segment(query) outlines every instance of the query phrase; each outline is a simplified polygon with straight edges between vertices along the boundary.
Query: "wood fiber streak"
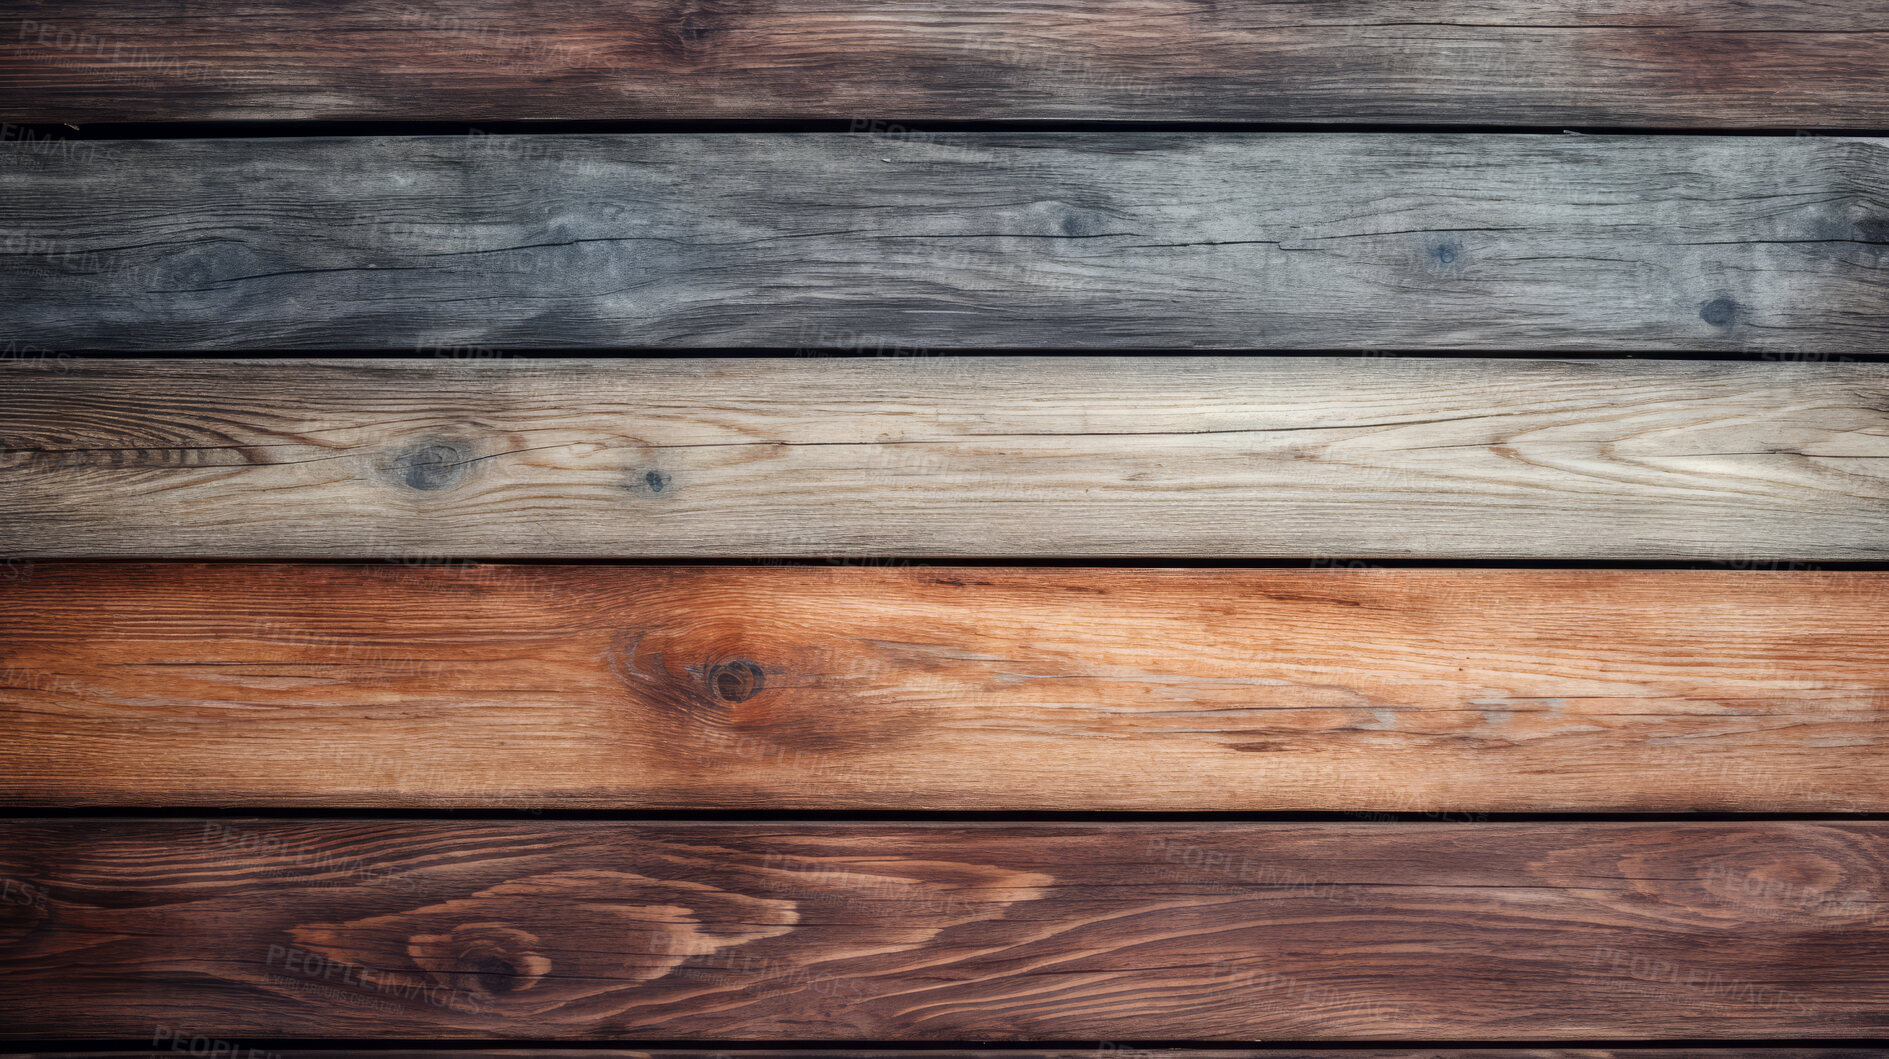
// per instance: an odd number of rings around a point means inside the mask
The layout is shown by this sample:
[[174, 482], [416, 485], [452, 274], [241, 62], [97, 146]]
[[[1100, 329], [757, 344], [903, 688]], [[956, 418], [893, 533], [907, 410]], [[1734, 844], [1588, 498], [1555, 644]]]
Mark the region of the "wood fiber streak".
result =
[[[1098, 1046], [1047, 1050], [1015, 1048], [989, 1049], [970, 1047], [948, 1049], [829, 1047], [818, 1052], [820, 1059], [1880, 1059], [1881, 1050], [1852, 1047], [1614, 1048], [1364, 1048], [1326, 1049], [1271, 1045], [1264, 1048], [1147, 1048], [1105, 1041]], [[272, 1059], [718, 1059], [805, 1059], [807, 1050], [752, 1047], [668, 1047], [657, 1050], [584, 1048], [564, 1049], [543, 1046], [527, 1048], [402, 1048], [397, 1050], [273, 1048], [262, 1053]], [[210, 1040], [167, 1026], [153, 1049], [136, 1051], [52, 1052], [0, 1052], [0, 1059], [175, 1059], [197, 1047], [199, 1058], [220, 1043], [239, 1056], [248, 1052], [233, 1042]]]
[[1889, 5], [1880, 0], [1582, 0], [1546, 6], [1513, 0], [1374, 0], [1317, 4], [1279, 0], [982, 0], [948, 3], [899, 0], [411, 0], [405, 3], [260, 1], [235, 8], [141, 0], [7, 0], [1, 7], [0, 91], [14, 120], [64, 122], [280, 119], [1135, 119], [1870, 128], [1889, 127], [1889, 85], [1880, 68], [1889, 40]]
[[905, 358], [609, 361], [107, 361], [52, 357], [0, 370], [0, 548], [16, 578], [26, 557], [339, 557], [434, 561], [455, 557], [1370, 557], [1706, 561], [1881, 560], [1889, 556], [1889, 366], [1866, 363], [1482, 360], [1379, 358], [1035, 358], [931, 356]]
[[41, 565], [0, 592], [8, 668], [0, 696], [0, 803], [17, 805], [986, 810], [1755, 811], [1889, 811], [1889, 634], [1882, 624], [1889, 574], [1629, 571], [1216, 571], [486, 566], [402, 566]]
[[1889, 1031], [1888, 831], [1882, 823], [1113, 825], [641, 824], [610, 822], [268, 822], [227, 818], [208, 821], [48, 821], [0, 823], [0, 869], [14, 900], [0, 906], [0, 1024], [9, 1035], [146, 1039], [156, 1023], [213, 1035], [516, 1039], [953, 1040], [1468, 1040], [1675, 1039], [1710, 1030], [1727, 1038], [1861, 1038]]
[[965, 133], [906, 139], [840, 134], [472, 136], [117, 141], [108, 159], [65, 150], [8, 150], [0, 161], [0, 298], [8, 307], [4, 338], [19, 349], [489, 351], [502, 348], [1144, 349], [1148, 348], [1677, 351], [1762, 351], [1819, 358], [1882, 349], [1889, 320], [1889, 140], [1837, 137], [1124, 133]]

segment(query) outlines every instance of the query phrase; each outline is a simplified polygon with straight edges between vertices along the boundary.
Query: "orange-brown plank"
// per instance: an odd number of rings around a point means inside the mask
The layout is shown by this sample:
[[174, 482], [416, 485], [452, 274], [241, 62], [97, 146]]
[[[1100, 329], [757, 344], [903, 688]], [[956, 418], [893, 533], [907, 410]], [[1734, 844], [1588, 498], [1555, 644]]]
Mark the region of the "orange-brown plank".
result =
[[0, 586], [6, 676], [0, 683], [0, 802], [16, 805], [922, 809], [926, 810], [1889, 811], [1889, 627], [1882, 622], [1889, 574], [1861, 572], [1371, 569], [1223, 570], [479, 565], [56, 564], [21, 565]]
[[645, 824], [598, 821], [260, 821], [53, 821], [0, 823], [0, 872], [11, 898], [0, 906], [0, 1034], [145, 1039], [159, 1023], [214, 1036], [667, 1040], [1485, 1040], [1859, 1038], [1889, 1034], [1889, 826], [1881, 823], [1230, 824]]
[[7, 0], [1, 7], [0, 92], [12, 121], [69, 122], [259, 119], [559, 119], [846, 118], [872, 129], [882, 119], [1167, 119], [1878, 128], [1889, 125], [1889, 85], [1880, 64], [1889, 43], [1889, 4], [1881, 0], [1595, 0], [1549, 5], [1516, 0], [1365, 0], [1317, 5], [1296, 0], [979, 0], [953, 3], [900, 0], [407, 0], [180, 5], [162, 0]]

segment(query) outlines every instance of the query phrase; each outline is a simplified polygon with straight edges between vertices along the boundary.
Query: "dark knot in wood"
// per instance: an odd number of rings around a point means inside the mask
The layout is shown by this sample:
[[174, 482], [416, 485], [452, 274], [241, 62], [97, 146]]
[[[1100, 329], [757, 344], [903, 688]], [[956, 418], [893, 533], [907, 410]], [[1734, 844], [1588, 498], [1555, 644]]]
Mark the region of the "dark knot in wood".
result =
[[532, 989], [549, 971], [553, 962], [538, 949], [539, 939], [529, 932], [492, 924], [474, 924], [453, 929], [446, 942], [457, 949], [452, 962], [450, 978], [457, 987], [474, 994], [496, 996]]
[[708, 673], [708, 684], [715, 696], [725, 702], [738, 703], [752, 698], [765, 687], [765, 675], [761, 668], [752, 662], [741, 659], [713, 666]]
[[454, 442], [434, 441], [415, 446], [404, 451], [395, 457], [393, 464], [396, 474], [405, 485], [416, 490], [431, 491], [449, 487], [464, 477], [472, 454], [469, 446]]
[[1731, 299], [1720, 297], [1703, 305], [1699, 315], [1704, 322], [1715, 327], [1729, 327], [1738, 317], [1739, 305]]

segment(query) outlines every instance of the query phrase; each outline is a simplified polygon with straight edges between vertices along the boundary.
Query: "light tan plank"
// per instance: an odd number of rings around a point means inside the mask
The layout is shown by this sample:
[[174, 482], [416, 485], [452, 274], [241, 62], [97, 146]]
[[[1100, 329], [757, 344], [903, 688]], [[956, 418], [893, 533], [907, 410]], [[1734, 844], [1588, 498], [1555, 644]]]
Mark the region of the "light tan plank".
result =
[[1367, 557], [1771, 561], [1881, 559], [1889, 555], [1889, 365], [1862, 363], [1475, 360], [1372, 358], [1042, 358], [956, 357], [697, 360], [120, 361], [49, 358], [0, 370], [0, 556], [15, 557], [510, 557]]

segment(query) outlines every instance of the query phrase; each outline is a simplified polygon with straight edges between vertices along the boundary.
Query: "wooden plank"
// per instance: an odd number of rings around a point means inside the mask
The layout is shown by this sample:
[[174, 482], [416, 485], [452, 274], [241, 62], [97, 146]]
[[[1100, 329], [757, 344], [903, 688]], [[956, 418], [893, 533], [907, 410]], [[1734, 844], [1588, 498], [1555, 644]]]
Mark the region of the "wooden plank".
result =
[[[1360, 1047], [1326, 1048], [1272, 1043], [1254, 1047], [1203, 1048], [1125, 1041], [1105, 1041], [1055, 1048], [961, 1046], [823, 1046], [818, 1054], [831, 1059], [1168, 1059], [1879, 1059], [1882, 1049], [1841, 1045], [1818, 1046], [1664, 1047], [1597, 1047], [1586, 1041], [1575, 1047], [1507, 1047], [1482, 1045], [1458, 1048]], [[249, 1040], [220, 1038], [192, 1032], [189, 1028], [161, 1023], [154, 1027], [149, 1048], [105, 1051], [0, 1051], [0, 1059], [143, 1059], [188, 1055], [196, 1059], [587, 1059], [790, 1059], [807, 1054], [804, 1047], [781, 1046], [677, 1045], [655, 1048], [627, 1048], [534, 1046], [461, 1048], [432, 1046], [318, 1048], [269, 1046]]]
[[1785, 560], [1881, 560], [1889, 555], [1889, 365], [1868, 363], [1367, 359], [936, 357], [636, 361], [104, 361], [50, 357], [0, 370], [0, 556], [27, 557], [691, 557], [961, 556], [1374, 557], [1707, 560], [1749, 565]]
[[1226, 571], [488, 566], [107, 565], [41, 566], [0, 593], [9, 668], [0, 699], [0, 802], [16, 805], [978, 810], [1759, 811], [1889, 811], [1889, 634], [1881, 622], [1889, 575], [1873, 573], [1375, 570]]
[[489, 136], [121, 142], [107, 166], [71, 152], [9, 151], [0, 167], [0, 289], [13, 342], [57, 350], [556, 348], [1070, 348], [1748, 350], [1828, 357], [1881, 348], [1889, 309], [1884, 249], [1889, 236], [1889, 141], [1851, 138], [1165, 133], [966, 133], [912, 141], [840, 134]]
[[1582, 0], [1546, 8], [1516, 0], [1359, 0], [1338, 5], [1262, 0], [1221, 5], [1177, 0], [996, 0], [952, 4], [880, 0], [617, 0], [600, 3], [471, 0], [406, 2], [261, 0], [235, 9], [133, 0], [8, 0], [0, 9], [9, 47], [0, 51], [0, 86], [15, 120], [66, 122], [262, 119], [715, 119], [719, 118], [1136, 119], [1889, 128], [1889, 88], [1879, 74], [1889, 19], [1884, 0]]
[[559, 822], [171, 821], [62, 820], [0, 823], [0, 875], [14, 883], [0, 1025], [8, 1036], [143, 1038], [162, 1023], [213, 1036], [668, 1040], [1524, 1040], [1726, 1038], [1867, 1038], [1888, 1032], [1889, 825], [1769, 823], [939, 825]]

